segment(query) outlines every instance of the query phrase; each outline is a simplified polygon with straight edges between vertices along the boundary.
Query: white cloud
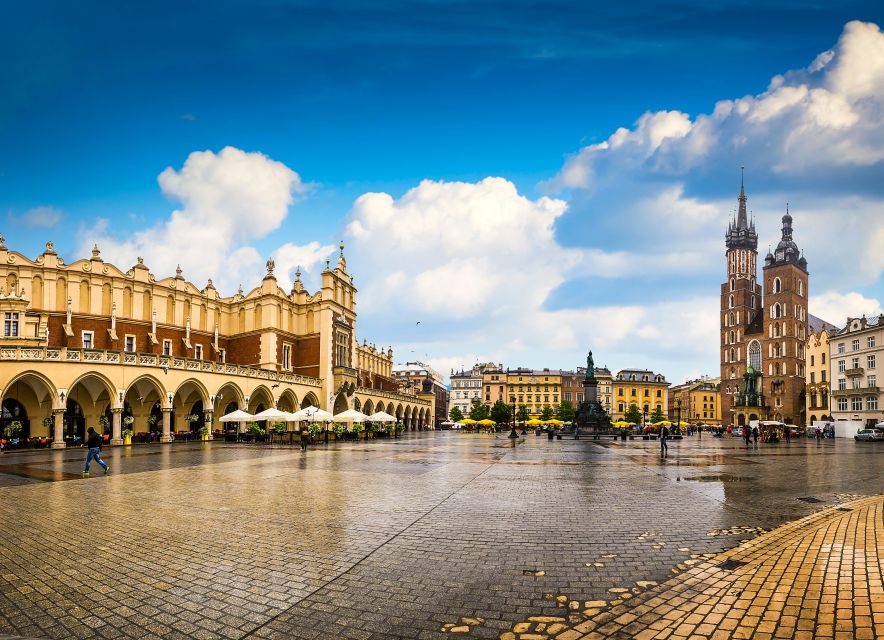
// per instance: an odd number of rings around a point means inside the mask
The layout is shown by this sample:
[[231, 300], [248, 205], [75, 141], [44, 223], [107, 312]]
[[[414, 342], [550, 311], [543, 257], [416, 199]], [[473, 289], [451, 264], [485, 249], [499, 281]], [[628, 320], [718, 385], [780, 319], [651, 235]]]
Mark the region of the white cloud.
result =
[[145, 257], [152, 272], [161, 278], [172, 274], [179, 263], [186, 278], [200, 286], [212, 277], [221, 291], [230, 294], [243, 279], [252, 282], [259, 280], [264, 260], [247, 243], [263, 237], [280, 226], [287, 214], [295, 193], [303, 193], [306, 188], [299, 175], [284, 165], [260, 153], [250, 153], [228, 146], [219, 152], [205, 151], [191, 153], [180, 170], [169, 167], [159, 175], [158, 182], [164, 194], [182, 204], [167, 220], [153, 227], [136, 232], [129, 238], [121, 239], [107, 220], [82, 235], [80, 253], [86, 255], [94, 242], [100, 245], [104, 258], [124, 268], [135, 263], [137, 255]]
[[857, 292], [842, 293], [835, 291], [828, 291], [810, 298], [809, 312], [825, 321], [840, 327], [845, 326], [847, 318], [853, 318], [865, 316], [874, 316], [883, 313], [881, 302], [877, 299], [867, 297]]
[[64, 215], [60, 209], [50, 206], [40, 206], [29, 209], [19, 216], [9, 213], [10, 222], [14, 224], [34, 228], [53, 228], [63, 219]]
[[363, 310], [381, 309], [456, 318], [480, 315], [494, 317], [525, 307], [540, 306], [552, 290], [564, 281], [566, 273], [581, 260], [579, 252], [561, 248], [553, 237], [553, 225], [566, 209], [565, 201], [545, 197], [531, 200], [519, 194], [512, 183], [501, 178], [489, 177], [477, 183], [424, 181], [398, 199], [384, 193], [366, 193], [355, 201], [347, 231], [359, 263], [376, 265], [379, 277], [370, 277], [361, 298]]
[[322, 245], [316, 241], [312, 241], [305, 245], [296, 245], [290, 242], [281, 246], [274, 252], [273, 256], [276, 263], [276, 274], [279, 285], [285, 290], [289, 290], [293, 284], [295, 271], [300, 268], [303, 274], [311, 272], [313, 266], [318, 264], [337, 249], [331, 245]]

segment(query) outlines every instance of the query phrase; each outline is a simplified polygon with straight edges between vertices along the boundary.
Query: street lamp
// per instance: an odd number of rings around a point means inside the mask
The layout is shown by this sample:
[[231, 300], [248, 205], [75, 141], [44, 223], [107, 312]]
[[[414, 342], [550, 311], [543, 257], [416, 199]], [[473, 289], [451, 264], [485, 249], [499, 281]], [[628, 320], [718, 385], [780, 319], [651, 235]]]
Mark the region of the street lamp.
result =
[[677, 432], [680, 431], [680, 425], [681, 419], [680, 421], [681, 403], [682, 405], [681, 399], [677, 399], [676, 401], [677, 417], [676, 424], [676, 428]]
[[516, 430], [516, 405], [514, 402], [512, 405], [512, 412], [513, 418], [511, 431], [508, 437], [511, 439], [515, 439], [519, 437]]

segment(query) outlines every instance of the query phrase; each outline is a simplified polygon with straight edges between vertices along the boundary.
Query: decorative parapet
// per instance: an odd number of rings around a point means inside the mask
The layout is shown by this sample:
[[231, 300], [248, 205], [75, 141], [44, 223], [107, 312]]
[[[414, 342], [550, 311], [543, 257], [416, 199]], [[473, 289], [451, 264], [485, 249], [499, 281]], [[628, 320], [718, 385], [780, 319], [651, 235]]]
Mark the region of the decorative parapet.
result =
[[142, 353], [132, 353], [115, 351], [44, 347], [4, 346], [0, 348], [0, 362], [31, 362], [38, 361], [120, 365], [203, 372], [232, 376], [256, 378], [283, 383], [298, 384], [320, 387], [322, 382], [319, 378], [243, 365], [234, 364]]
[[382, 397], [399, 401], [430, 406], [431, 402], [413, 395], [408, 395], [399, 393], [391, 392], [363, 387], [357, 387], [355, 392], [376, 397]]

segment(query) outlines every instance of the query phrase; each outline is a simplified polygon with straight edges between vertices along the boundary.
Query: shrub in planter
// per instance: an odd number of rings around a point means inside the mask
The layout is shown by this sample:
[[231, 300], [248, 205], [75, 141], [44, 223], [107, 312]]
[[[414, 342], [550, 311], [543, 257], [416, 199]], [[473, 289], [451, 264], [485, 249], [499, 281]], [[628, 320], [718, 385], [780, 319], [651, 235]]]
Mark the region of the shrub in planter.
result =
[[360, 423], [354, 423], [353, 428], [352, 426], [352, 431], [358, 440], [359, 435], [365, 430], [365, 427]]
[[9, 438], [13, 437], [17, 437], [22, 430], [23, 426], [21, 422], [17, 420], [9, 422], [5, 427], [3, 431], [4, 435]]
[[248, 423], [247, 430], [248, 432], [257, 436], [262, 436], [265, 434], [265, 430], [256, 422]]
[[275, 434], [281, 435], [287, 433], [288, 429], [286, 423], [282, 422], [277, 422], [272, 425], [272, 429]]
[[309, 433], [312, 438], [318, 438], [322, 431], [321, 425], [317, 423], [311, 423], [307, 429]]
[[205, 425], [203, 425], [199, 430], [199, 434], [203, 439], [207, 439], [211, 432], [209, 426]]

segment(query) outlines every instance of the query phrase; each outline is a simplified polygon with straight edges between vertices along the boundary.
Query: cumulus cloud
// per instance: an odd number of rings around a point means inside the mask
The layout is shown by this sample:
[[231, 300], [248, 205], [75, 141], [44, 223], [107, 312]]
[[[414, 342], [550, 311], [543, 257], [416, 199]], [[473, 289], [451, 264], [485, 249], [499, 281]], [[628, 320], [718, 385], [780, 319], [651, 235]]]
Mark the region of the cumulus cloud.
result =
[[130, 238], [119, 239], [109, 221], [100, 222], [94, 229], [81, 234], [81, 255], [95, 243], [100, 245], [104, 258], [124, 268], [135, 263], [137, 255], [145, 257], [151, 270], [160, 277], [174, 273], [176, 266], [180, 263], [186, 278], [200, 285], [213, 277], [221, 290], [231, 292], [247, 274], [252, 277], [260, 274], [263, 261], [249, 242], [262, 238], [279, 227], [285, 218], [296, 194], [303, 193], [307, 188], [296, 172], [260, 153], [251, 153], [227, 146], [218, 153], [203, 151], [191, 153], [180, 170], [169, 167], [159, 175], [158, 182], [164, 194], [183, 205], [159, 225], [136, 232]]
[[555, 220], [565, 212], [566, 202], [546, 197], [532, 200], [518, 193], [514, 184], [502, 178], [490, 177], [477, 183], [424, 181], [397, 200], [387, 193], [367, 193], [357, 199], [353, 206], [347, 232], [361, 262], [382, 266], [380, 278], [370, 279], [361, 300], [364, 309], [406, 310], [410, 313], [427, 313], [439, 318], [497, 317], [524, 307], [540, 306], [552, 290], [564, 281], [566, 273], [580, 261], [580, 253], [561, 248], [555, 240], [553, 230]]
[[810, 313], [839, 327], [845, 326], [847, 318], [852, 318], [877, 315], [884, 313], [881, 303], [878, 299], [867, 297], [857, 292], [851, 292], [843, 293], [835, 291], [828, 291], [819, 295], [811, 296], [809, 307]]
[[281, 246], [274, 252], [273, 256], [276, 263], [276, 274], [279, 285], [287, 291], [292, 286], [296, 270], [300, 268], [303, 273], [310, 273], [315, 265], [317, 265], [325, 258], [335, 251], [335, 247], [331, 245], [323, 245], [316, 241], [312, 241], [305, 245], [297, 245], [290, 242]]
[[64, 215], [60, 209], [50, 206], [39, 206], [27, 210], [22, 215], [16, 215], [11, 212], [8, 215], [10, 222], [14, 224], [32, 228], [53, 228], [63, 219]]

